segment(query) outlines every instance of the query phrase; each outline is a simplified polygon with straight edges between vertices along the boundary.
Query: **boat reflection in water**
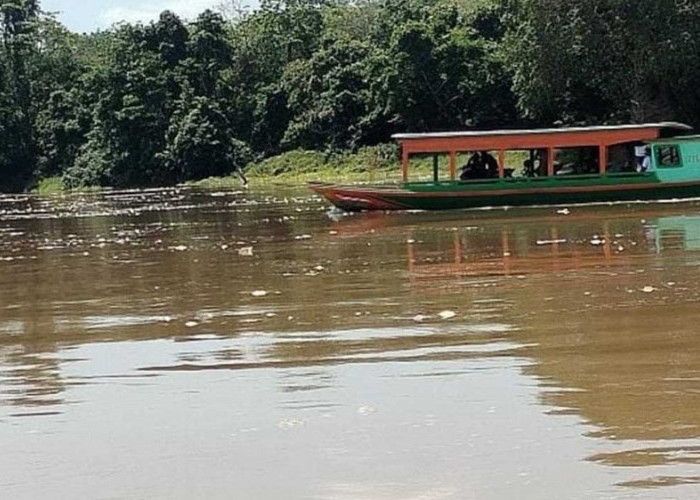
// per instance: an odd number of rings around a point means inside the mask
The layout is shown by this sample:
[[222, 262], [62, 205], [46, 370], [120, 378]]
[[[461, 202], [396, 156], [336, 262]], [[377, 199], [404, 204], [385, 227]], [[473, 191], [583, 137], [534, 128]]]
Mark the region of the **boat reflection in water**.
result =
[[550, 220], [493, 221], [483, 226], [455, 228], [441, 239], [425, 245], [417, 228], [406, 247], [412, 287], [420, 293], [446, 293], [459, 289], [496, 287], [510, 302], [515, 323], [522, 327], [513, 333], [514, 340], [526, 346], [523, 352], [535, 362], [524, 371], [539, 380], [544, 389], [540, 400], [555, 414], [580, 416], [589, 429], [587, 435], [610, 443], [609, 450], [590, 456], [589, 461], [615, 467], [640, 467], [639, 477], [621, 485], [644, 488], [700, 483], [700, 339], [697, 326], [700, 322], [700, 215], [669, 215], [639, 212], [632, 215], [604, 220], [566, 215]]
[[408, 242], [408, 267], [413, 279], [433, 279], [443, 276], [466, 276], [511, 275], [626, 266], [634, 265], [635, 261], [648, 259], [652, 255], [674, 250], [689, 250], [700, 251], [700, 216], [677, 216], [648, 221], [637, 217], [633, 219], [597, 222], [581, 219], [572, 227], [572, 218], [560, 218], [559, 222], [546, 224], [539, 220], [535, 222], [506, 220], [500, 226], [454, 228], [449, 252], [444, 252], [445, 240], [436, 242], [439, 248], [427, 252], [422, 248], [418, 256], [415, 244], [420, 233]]

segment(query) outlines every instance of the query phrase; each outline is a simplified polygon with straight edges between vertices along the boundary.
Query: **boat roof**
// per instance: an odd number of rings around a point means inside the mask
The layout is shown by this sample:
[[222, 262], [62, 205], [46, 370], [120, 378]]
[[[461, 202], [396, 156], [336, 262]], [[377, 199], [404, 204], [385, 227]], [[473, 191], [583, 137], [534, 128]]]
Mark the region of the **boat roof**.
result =
[[700, 135], [696, 134], [688, 135], [660, 138], [651, 142], [655, 143], [675, 142], [682, 141], [700, 141]]
[[615, 125], [583, 127], [569, 127], [534, 129], [507, 129], [487, 131], [460, 131], [425, 133], [404, 133], [392, 135], [392, 138], [396, 140], [440, 138], [481, 137], [504, 136], [519, 136], [528, 135], [551, 134], [583, 133], [592, 132], [608, 132], [624, 130], [638, 130], [653, 129], [657, 130], [666, 129], [673, 129], [681, 131], [691, 131], [694, 129], [689, 125], [677, 122], [660, 122], [658, 123]]
[[669, 137], [687, 135], [694, 129], [686, 124], [674, 122], [600, 126], [588, 127], [571, 127], [519, 130], [465, 131], [412, 134], [397, 134], [392, 137], [400, 142], [405, 154], [438, 153], [487, 150], [505, 150], [599, 146], [608, 147], [617, 144], [636, 142], [646, 142]]

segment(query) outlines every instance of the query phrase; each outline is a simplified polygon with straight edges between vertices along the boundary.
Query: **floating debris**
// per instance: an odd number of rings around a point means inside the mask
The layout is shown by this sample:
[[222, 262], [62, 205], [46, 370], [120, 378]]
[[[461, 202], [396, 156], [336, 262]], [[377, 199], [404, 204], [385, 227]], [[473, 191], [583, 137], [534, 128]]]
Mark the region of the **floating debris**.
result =
[[305, 423], [301, 420], [297, 419], [287, 419], [280, 421], [277, 426], [281, 429], [283, 430], [287, 430], [303, 426], [304, 424]]
[[374, 407], [370, 406], [363, 406], [358, 409], [358, 413], [361, 415], [366, 416], [376, 413], [377, 410]]
[[560, 244], [565, 244], [569, 241], [566, 239], [555, 239], [553, 240], [538, 240], [537, 243], [538, 246], [542, 246]]
[[188, 249], [188, 247], [184, 245], [182, 245], [178, 246], [170, 247], [170, 250], [181, 252], [187, 251]]
[[258, 291], [254, 291], [250, 294], [254, 297], [260, 298], [265, 297], [269, 294], [269, 292], [262, 290], [256, 290]]
[[602, 239], [597, 236], [594, 236], [592, 240], [590, 242], [591, 245], [596, 246], [600, 246], [605, 244], [605, 239]]
[[564, 215], [569, 215], [571, 213], [569, 209], [567, 208], [556, 211], [558, 212], [557, 213], [557, 214]]
[[239, 256], [250, 257], [254, 255], [254, 248], [252, 247], [243, 247], [245, 248], [240, 248], [238, 251]]
[[193, 328], [199, 325], [199, 323], [195, 321], [189, 321], [184, 325], [188, 328]]
[[414, 316], [413, 320], [416, 322], [423, 322], [429, 318], [429, 316], [428, 316], [420, 314], [415, 316]]
[[443, 320], [449, 320], [455, 318], [457, 315], [454, 311], [446, 310], [439, 313], [439, 317]]
[[305, 235], [300, 235], [295, 237], [295, 240], [300, 240], [298, 241], [304, 240], [308, 240], [312, 239], [312, 236], [307, 234], [303, 234]]
[[409, 244], [415, 244], [416, 242], [416, 240], [412, 239], [408, 239], [407, 242]]
[[651, 286], [647, 286], [642, 289], [642, 292], [647, 293], [652, 293], [656, 291], [656, 288], [655, 288]]

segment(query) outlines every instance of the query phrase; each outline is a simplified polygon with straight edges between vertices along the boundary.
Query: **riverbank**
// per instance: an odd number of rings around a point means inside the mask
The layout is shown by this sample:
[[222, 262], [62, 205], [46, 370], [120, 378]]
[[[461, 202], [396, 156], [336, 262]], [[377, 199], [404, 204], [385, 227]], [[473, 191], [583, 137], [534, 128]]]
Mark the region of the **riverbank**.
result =
[[[401, 181], [397, 147], [391, 143], [361, 149], [356, 152], [335, 152], [331, 153], [301, 150], [290, 151], [246, 166], [244, 172], [251, 186], [267, 186], [277, 184], [299, 185], [311, 181], [341, 182], [348, 183], [395, 182]], [[234, 172], [228, 176], [208, 178], [189, 182], [185, 185], [209, 189], [239, 188], [242, 183], [241, 177]], [[61, 177], [51, 177], [39, 180], [32, 192], [41, 195], [49, 195], [75, 191], [66, 187]], [[80, 191], [102, 189], [98, 187], [79, 188]], [[417, 168], [422, 168], [419, 162]]]

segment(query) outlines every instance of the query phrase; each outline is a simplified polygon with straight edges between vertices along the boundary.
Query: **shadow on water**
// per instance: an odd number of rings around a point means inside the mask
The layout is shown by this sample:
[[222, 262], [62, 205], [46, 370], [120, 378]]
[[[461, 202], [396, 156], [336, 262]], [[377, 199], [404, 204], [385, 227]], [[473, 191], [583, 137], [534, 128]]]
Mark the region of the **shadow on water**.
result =
[[[176, 189], [111, 193], [50, 199], [31, 197], [0, 198], [0, 418], [53, 417], [82, 402], [73, 389], [116, 381], [132, 387], [174, 374], [275, 372], [284, 408], [327, 412], [348, 402], [334, 393], [341, 384], [337, 370], [345, 366], [402, 366], [392, 376], [405, 381], [455, 377], [501, 361], [537, 382], [536, 398], [551, 419], [576, 416], [580, 432], [596, 444], [588, 447], [588, 463], [621, 471], [617, 485], [632, 490], [698, 484], [700, 432], [700, 342], [695, 325], [700, 321], [700, 204], [694, 203], [436, 213], [375, 214], [329, 217], [318, 199], [293, 190], [274, 193], [210, 192]], [[119, 345], [119, 360], [104, 347]], [[296, 420], [285, 420], [283, 426], [296, 427]]]

